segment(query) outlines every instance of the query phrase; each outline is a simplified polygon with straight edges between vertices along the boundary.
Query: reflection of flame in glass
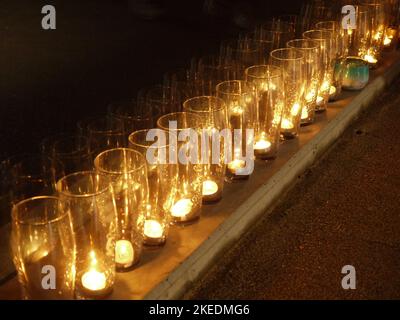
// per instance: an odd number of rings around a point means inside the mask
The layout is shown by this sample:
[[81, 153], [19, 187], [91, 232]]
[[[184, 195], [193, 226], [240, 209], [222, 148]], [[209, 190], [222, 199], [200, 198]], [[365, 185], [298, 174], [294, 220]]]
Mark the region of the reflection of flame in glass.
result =
[[306, 96], [306, 100], [308, 103], [312, 102], [316, 94], [316, 92], [313, 88]]
[[373, 36], [374, 40], [379, 41], [380, 40], [382, 36], [382, 32], [378, 31], [380, 32], [375, 33], [374, 38]]
[[231, 112], [236, 115], [241, 115], [243, 112], [243, 108], [241, 106], [235, 105], [237, 106], [233, 106], [231, 109]]

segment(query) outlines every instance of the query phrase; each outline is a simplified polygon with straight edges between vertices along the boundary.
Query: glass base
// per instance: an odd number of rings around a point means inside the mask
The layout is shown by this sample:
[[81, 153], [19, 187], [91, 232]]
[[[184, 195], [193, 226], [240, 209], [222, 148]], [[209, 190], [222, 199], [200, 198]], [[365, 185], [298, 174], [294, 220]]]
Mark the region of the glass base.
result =
[[230, 182], [236, 181], [240, 181], [249, 179], [249, 175], [237, 175], [227, 172], [226, 174], [225, 181], [229, 183]]
[[284, 140], [289, 140], [296, 139], [297, 137], [297, 133], [295, 132], [284, 131], [282, 132], [281, 133], [281, 139]]

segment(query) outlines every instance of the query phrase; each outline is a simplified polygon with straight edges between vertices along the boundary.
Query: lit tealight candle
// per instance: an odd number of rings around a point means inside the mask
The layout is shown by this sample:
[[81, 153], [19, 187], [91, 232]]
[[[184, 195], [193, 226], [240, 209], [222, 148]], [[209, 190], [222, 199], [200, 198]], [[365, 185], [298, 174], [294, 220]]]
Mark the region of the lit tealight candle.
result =
[[244, 160], [236, 159], [228, 163], [227, 168], [234, 173], [237, 169], [244, 168], [245, 166], [245, 162]]
[[263, 139], [256, 141], [256, 143], [254, 145], [254, 150], [268, 152], [271, 147], [271, 142], [267, 140]]
[[317, 106], [322, 106], [324, 103], [324, 98], [320, 96], [319, 97], [318, 95], [317, 100], [316, 102]]
[[331, 84], [330, 86], [330, 81], [326, 80], [324, 80], [321, 86], [320, 90], [324, 92], [328, 91], [329, 89], [330, 91]]
[[307, 93], [306, 98], [306, 102], [308, 103], [312, 102], [316, 94], [315, 90], [311, 90], [311, 91]]
[[84, 273], [81, 280], [82, 282], [83, 287], [84, 287], [89, 290], [94, 292], [104, 290], [106, 287], [106, 277], [104, 273], [100, 272], [95, 269], [90, 269], [90, 270]]
[[292, 121], [288, 119], [284, 118], [282, 119], [281, 128], [285, 130], [290, 130], [294, 128], [294, 125]]
[[181, 199], [178, 201], [172, 206], [171, 211], [171, 215], [174, 217], [181, 218], [187, 216], [191, 211], [193, 206], [193, 202], [189, 199]]
[[260, 139], [256, 141], [253, 147], [254, 151], [254, 155], [258, 158], [263, 159], [268, 159], [269, 156], [271, 156], [271, 151], [272, 143], [264, 138], [260, 138]]
[[369, 54], [365, 54], [363, 59], [366, 61], [371, 64], [375, 64], [377, 63], [377, 59], [373, 56]]
[[214, 194], [217, 193], [218, 189], [218, 185], [213, 181], [211, 180], [207, 180], [203, 182], [202, 195], [205, 196], [209, 196]]
[[106, 287], [106, 277], [104, 273], [99, 271], [98, 268], [98, 261], [96, 255], [96, 253], [92, 250], [89, 254], [90, 262], [90, 266], [89, 270], [84, 273], [81, 278], [81, 282], [83, 287], [88, 290], [94, 293], [104, 290]]
[[392, 38], [389, 36], [385, 36], [384, 41], [384, 46], [390, 46], [391, 42], [392, 42]]
[[304, 120], [308, 118], [309, 117], [308, 112], [306, 107], [303, 107], [301, 115], [301, 120]]
[[330, 86], [329, 92], [330, 96], [333, 96], [336, 92], [337, 91], [335, 86]]
[[156, 239], [161, 238], [162, 238], [163, 234], [163, 228], [161, 224], [158, 221], [154, 220], [146, 220], [144, 226], [144, 235], [147, 237]]
[[123, 266], [124, 267], [130, 267], [132, 264], [134, 260], [134, 250], [131, 242], [127, 240], [118, 240], [117, 242], [116, 240], [115, 251], [115, 262], [119, 265]]

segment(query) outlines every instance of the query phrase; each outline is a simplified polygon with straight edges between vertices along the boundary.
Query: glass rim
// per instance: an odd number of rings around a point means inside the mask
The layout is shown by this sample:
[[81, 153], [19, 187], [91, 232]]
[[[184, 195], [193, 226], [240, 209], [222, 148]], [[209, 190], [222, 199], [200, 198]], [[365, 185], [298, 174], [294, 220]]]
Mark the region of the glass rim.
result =
[[[287, 44], [288, 47], [291, 48], [299, 50], [311, 50], [320, 49], [320, 45], [318, 41], [319, 40], [311, 39], [306, 39], [302, 38], [304, 39], [293, 39], [288, 41]], [[315, 44], [315, 46], [301, 47], [290, 46], [291, 43], [296, 43], [307, 42], [305, 41], [310, 42]]]
[[[282, 70], [280, 67], [272, 65], [266, 64], [262, 65], [254, 65], [247, 68], [246, 67], [245, 74], [246, 76], [257, 79], [272, 79], [281, 77]], [[270, 75], [268, 71], [268, 77], [264, 76], [257, 76], [249, 73], [250, 70], [255, 70], [260, 68], [264, 68], [268, 70], [269, 71], [275, 70], [275, 72], [271, 74]]]
[[[114, 148], [112, 149], [108, 149], [103, 151], [97, 155], [94, 161], [94, 165], [97, 171], [98, 170], [100, 173], [104, 174], [119, 175], [127, 173], [129, 173], [129, 174], [142, 169], [146, 166], [146, 163], [145, 159], [141, 153], [133, 149], [127, 148]], [[116, 152], [118, 151], [119, 152], [123, 151], [135, 154], [137, 156], [143, 160], [141, 164], [137, 167], [130, 170], [124, 171], [118, 171], [104, 170], [106, 169], [100, 167], [99, 164], [100, 157], [110, 153]]]
[[[71, 134], [73, 135], [66, 136], [55, 141], [53, 146], [55, 154], [58, 156], [72, 156], [86, 150], [88, 148], [89, 144], [89, 138], [83, 135], [79, 135], [79, 134], [75, 135]], [[83, 141], [84, 143], [75, 150], [67, 152], [62, 151], [62, 152], [57, 151], [57, 146], [60, 146], [60, 143], [65, 142], [74, 142], [74, 138], [77, 141]]]
[[[271, 58], [282, 61], [300, 61], [304, 59], [304, 54], [300, 51], [294, 48], [280, 48], [272, 51], [271, 50], [270, 56], [271, 54]], [[274, 53], [287, 51], [290, 50], [297, 53], [298, 53], [302, 56], [298, 57], [292, 58], [287, 58], [277, 57], [273, 54], [276, 54]]]
[[217, 84], [216, 89], [218, 95], [218, 92], [225, 95], [230, 95], [241, 96], [247, 93], [239, 92], [241, 93], [229, 91], [223, 90], [220, 88], [224, 85], [238, 83], [241, 90], [242, 87], [247, 87], [247, 84], [245, 80], [225, 80], [227, 81], [223, 81]]
[[61, 190], [60, 186], [62, 182], [66, 181], [71, 178], [77, 176], [82, 176], [97, 175], [107, 180], [110, 182], [107, 176], [103, 174], [97, 172], [93, 170], [94, 171], [80, 171], [72, 173], [61, 178], [57, 181], [56, 186], [56, 191], [61, 194], [71, 198], [87, 198], [97, 196], [106, 192], [110, 190], [112, 186], [108, 182], [107, 186], [97, 192], [88, 193], [82, 194], [72, 193], [68, 191], [62, 190]]
[[[322, 28], [322, 29], [318, 27], [320, 25], [332, 23], [332, 27], [335, 28], [335, 26], [337, 23], [337, 21], [333, 20], [328, 20], [324, 21], [320, 21], [316, 23], [315, 22], [315, 26], [316, 30], [332, 30], [330, 29], [326, 29]], [[332, 29], [333, 31], [336, 29]]]
[[[183, 115], [193, 117], [193, 120], [195, 117], [197, 122], [202, 123], [202, 120], [200, 116], [192, 112], [180, 111], [182, 112], [174, 112], [166, 114], [162, 116], [157, 119], [157, 125], [159, 128], [169, 132], [172, 131], [172, 132], [177, 131], [177, 132], [189, 129], [191, 128], [177, 128], [173, 130], [170, 130], [162, 125], [160, 120], [164, 120], [169, 118], [168, 117], [176, 116], [175, 117], [175, 118], [180, 115]], [[169, 122], [172, 121], [177, 121], [177, 119], [171, 119], [167, 121]]]
[[58, 206], [61, 202], [61, 198], [54, 196], [34, 196], [36, 197], [32, 197], [24, 199], [13, 205], [11, 217], [13, 222], [23, 225], [43, 225], [55, 223], [61, 220], [70, 213], [67, 211], [62, 214], [55, 217], [46, 221], [34, 222], [29, 222], [24, 220], [17, 217], [18, 215], [17, 209], [22, 206], [26, 205], [28, 203], [45, 200], [51, 200], [56, 201]]
[[109, 119], [113, 122], [117, 120], [120, 123], [121, 127], [122, 128], [103, 129], [93, 128], [93, 124], [96, 123], [103, 121], [107, 121], [107, 117], [101, 117], [96, 119], [95, 119], [90, 122], [87, 127], [89, 134], [93, 132], [94, 133], [98, 134], [99, 133], [113, 135], [122, 135], [124, 134], [123, 129], [123, 120], [115, 117], [113, 120]]
[[[207, 95], [201, 95], [203, 96], [199, 96], [193, 97], [188, 99], [183, 102], [183, 106], [184, 110], [186, 110], [191, 113], [198, 114], [196, 113], [202, 114], [206, 113], [222, 111], [227, 108], [224, 100], [215, 96]], [[215, 103], [216, 108], [212, 108], [207, 110], [193, 110], [191, 107], [187, 106], [189, 102], [196, 101], [196, 100], [200, 101], [201, 100], [207, 100], [212, 103], [212, 102], [216, 102], [216, 105]]]
[[259, 27], [260, 28], [265, 31], [275, 32], [282, 33], [292, 33], [293, 31], [282, 29], [284, 28], [280, 28], [285, 26], [287, 27], [292, 26], [295, 24], [292, 22], [281, 20], [278, 24], [278, 22], [273, 20], [269, 20], [261, 24]]
[[[137, 146], [142, 147], [148, 149], [152, 149], [167, 148], [172, 143], [167, 143], [163, 145], [154, 147], [151, 145], [146, 145], [132, 140], [132, 137], [141, 133], [147, 132], [150, 130], [159, 130], [166, 133], [176, 136], [172, 131], [168, 131], [160, 128], [153, 128], [149, 129], [143, 129], [132, 132], [129, 136], [128, 139], [129, 142]], [[153, 141], [148, 141], [151, 142]]]
[[[318, 40], [320, 41], [330, 39], [334, 38], [333, 37], [333, 32], [328, 30], [314, 29], [310, 29], [312, 30], [308, 30], [304, 32], [303, 31], [303, 36], [307, 39]], [[324, 33], [329, 33], [329, 38], [307, 38], [306, 35], [306, 34], [317, 33], [317, 32]]]

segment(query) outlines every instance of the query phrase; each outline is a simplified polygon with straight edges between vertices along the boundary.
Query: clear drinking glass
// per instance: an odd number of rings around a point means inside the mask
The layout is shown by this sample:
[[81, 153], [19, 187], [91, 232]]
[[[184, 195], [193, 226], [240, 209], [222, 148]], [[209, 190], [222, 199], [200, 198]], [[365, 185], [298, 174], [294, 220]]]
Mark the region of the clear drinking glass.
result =
[[104, 151], [97, 156], [94, 163], [97, 172], [102, 175], [108, 176], [111, 182], [114, 199], [114, 208], [117, 214], [117, 229], [115, 251], [115, 259], [117, 270], [122, 271], [130, 269], [138, 263], [141, 257], [143, 240], [143, 234], [144, 220], [148, 196], [148, 187], [146, 163], [145, 158], [138, 152], [134, 150], [125, 148], [117, 148]]
[[12, 195], [12, 203], [15, 203], [31, 197], [43, 195], [54, 195], [57, 180], [64, 175], [64, 168], [60, 162], [52, 158], [43, 155], [35, 154], [22, 154], [11, 157], [7, 160], [8, 166], [7, 164], [8, 176], [11, 182], [10, 187]]
[[11, 209], [13, 205], [21, 201], [32, 197], [46, 195], [50, 196], [55, 194], [55, 185], [58, 178], [64, 175], [64, 171], [62, 166], [59, 162], [44, 155], [38, 154], [21, 154], [9, 157], [0, 162], [0, 226], [11, 221]]
[[10, 238], [14, 264], [18, 273], [18, 279], [22, 287], [22, 293], [23, 299], [36, 299], [40, 300], [61, 299], [73, 299], [75, 287], [75, 270], [76, 248], [71, 219], [69, 211], [63, 209], [58, 198], [47, 196], [28, 198], [16, 204], [12, 210], [12, 233]]
[[[203, 170], [203, 166], [200, 160], [200, 149], [198, 144], [191, 142], [190, 138], [196, 138], [200, 141], [201, 129], [203, 125], [201, 117], [195, 114], [186, 112], [179, 112], [165, 115], [159, 118], [157, 122], [158, 128], [171, 132], [177, 136], [178, 140], [172, 150], [177, 150], [177, 152], [172, 154], [170, 161], [175, 161], [178, 165], [178, 175], [177, 177], [178, 183], [173, 204], [170, 211], [172, 222], [177, 223], [187, 223], [192, 222], [200, 217], [202, 202]], [[170, 142], [174, 141], [170, 138]]]
[[281, 68], [283, 74], [284, 90], [285, 94], [284, 105], [282, 114], [281, 129], [281, 134], [284, 139], [291, 139], [297, 137], [299, 130], [303, 103], [306, 86], [305, 76], [304, 78], [305, 70], [305, 57], [303, 52], [299, 50], [291, 48], [286, 48], [282, 49], [278, 49], [271, 52], [271, 64], [280, 68]]
[[216, 55], [208, 55], [200, 58], [197, 65], [196, 70], [196, 77], [189, 82], [189, 95], [185, 101], [191, 97], [195, 96], [206, 95], [215, 95], [215, 85], [221, 81], [227, 80], [233, 78], [238, 74], [237, 70], [237, 66], [231, 60], [223, 59]]
[[370, 42], [368, 50], [364, 59], [369, 62], [371, 66], [376, 66], [381, 56], [384, 45], [385, 34], [388, 23], [387, 17], [387, 13], [384, 1], [374, 0], [363, 0], [362, 4], [366, 7], [369, 14], [369, 18], [371, 21], [371, 33]]
[[331, 84], [333, 83], [334, 61], [334, 52], [333, 37], [332, 32], [325, 30], [310, 30], [303, 33], [303, 37], [307, 39], [315, 40], [319, 42], [323, 69], [322, 67], [323, 75], [321, 85], [318, 91], [316, 111], [319, 112], [326, 110], [327, 103], [328, 103], [331, 92]]
[[[77, 244], [76, 267], [76, 297], [79, 299], [92, 298], [101, 298], [106, 296], [112, 291], [115, 279], [115, 240], [117, 225], [115, 201], [109, 177], [97, 173], [92, 171], [84, 171], [71, 174], [60, 179], [57, 183], [57, 189], [61, 202], [62, 210], [69, 213], [71, 215], [76, 244]], [[128, 247], [124, 256], [129, 256], [133, 255], [133, 251]]]
[[149, 190], [149, 195], [145, 213], [144, 232], [144, 244], [150, 246], [160, 246], [165, 244], [168, 234], [169, 224], [171, 220], [170, 212], [174, 201], [177, 188], [177, 182], [178, 164], [169, 161], [169, 155], [174, 147], [174, 142], [169, 140], [170, 135], [176, 140], [175, 134], [159, 129], [149, 129], [147, 130], [140, 130], [131, 134], [129, 138], [129, 147], [141, 153], [147, 160], [147, 175]]
[[330, 100], [334, 100], [340, 95], [342, 86], [344, 65], [344, 60], [346, 56], [345, 48], [346, 48], [345, 44], [346, 34], [347, 30], [344, 30], [339, 22], [335, 21], [322, 21], [315, 24], [316, 30], [324, 30], [332, 32], [333, 40], [332, 59], [334, 68], [332, 81], [330, 89]]
[[[202, 192], [203, 196], [203, 203], [209, 203], [219, 201], [222, 197], [222, 196], [226, 166], [225, 153], [225, 142], [222, 138], [214, 141], [215, 134], [221, 134], [221, 131], [225, 129], [229, 129], [228, 123], [226, 103], [222, 99], [212, 96], [200, 96], [186, 100], [183, 105], [184, 111], [194, 113], [201, 117], [204, 127], [202, 137], [208, 140], [205, 147], [206, 150], [202, 149], [202, 157], [206, 157], [208, 159], [207, 164], [204, 164], [204, 171], [203, 188]], [[212, 152], [216, 149], [215, 143], [219, 144], [219, 153]]]
[[120, 147], [126, 146], [126, 135], [124, 129], [124, 125], [122, 120], [114, 118], [107, 116], [107, 117], [96, 119], [92, 121], [88, 124], [89, 139], [90, 149], [94, 154], [94, 156], [105, 150]]
[[295, 36], [295, 30], [294, 26], [290, 23], [282, 21], [270, 21], [256, 28], [255, 32], [256, 38], [268, 41], [272, 41], [273, 45], [272, 46], [273, 49], [281, 48], [285, 46], [288, 41], [292, 40]]
[[296, 39], [288, 42], [287, 45], [290, 48], [294, 48], [299, 50], [303, 52], [305, 59], [305, 76], [306, 84], [304, 104], [302, 107], [301, 116], [301, 124], [304, 125], [310, 124], [314, 122], [316, 104], [317, 100], [317, 96], [318, 90], [321, 84], [321, 75], [322, 63], [320, 53], [320, 46], [318, 42], [314, 40], [304, 39]]
[[56, 140], [53, 145], [52, 157], [60, 162], [63, 166], [65, 174], [69, 174], [75, 172], [85, 170], [91, 170], [93, 166], [92, 163], [92, 155], [90, 151], [89, 143], [89, 139], [87, 137], [75, 135], [67, 135]]
[[366, 6], [362, 5], [355, 5], [356, 13], [356, 28], [354, 29], [348, 28], [344, 34], [346, 40], [345, 41], [346, 51], [348, 56], [358, 56], [362, 59], [367, 54], [369, 47], [371, 35], [372, 21], [368, 10]]
[[279, 147], [279, 142], [281, 122], [284, 103], [284, 83], [282, 77], [282, 70], [278, 67], [270, 65], [259, 65], [250, 67], [246, 71], [246, 81], [253, 92], [255, 100], [250, 109], [250, 121], [253, 123], [249, 126], [254, 129], [254, 153], [257, 158], [265, 160], [276, 158]]
[[234, 138], [232, 140], [232, 160], [227, 165], [226, 173], [229, 180], [236, 180], [247, 179], [250, 173], [242, 173], [238, 172], [238, 169], [243, 169], [246, 165], [244, 154], [246, 152], [247, 148], [246, 129], [251, 129], [253, 124], [251, 116], [252, 114], [252, 109], [255, 102], [255, 96], [251, 87], [245, 81], [237, 80], [232, 80], [219, 83], [216, 88], [218, 98], [224, 100], [227, 107], [229, 125], [233, 137], [239, 132], [241, 133], [241, 142], [238, 146]]

